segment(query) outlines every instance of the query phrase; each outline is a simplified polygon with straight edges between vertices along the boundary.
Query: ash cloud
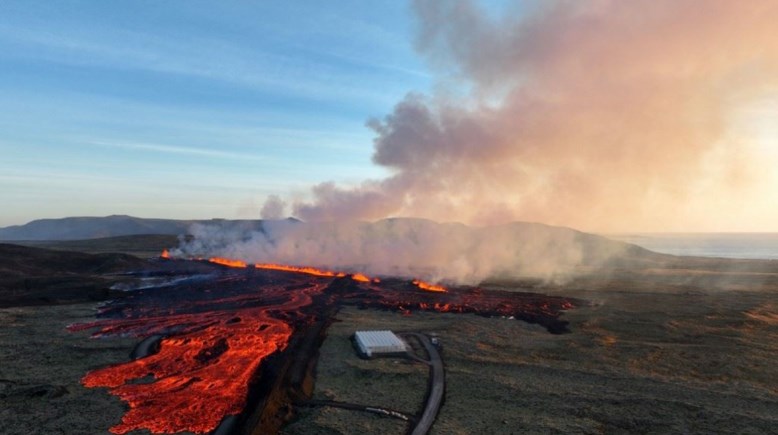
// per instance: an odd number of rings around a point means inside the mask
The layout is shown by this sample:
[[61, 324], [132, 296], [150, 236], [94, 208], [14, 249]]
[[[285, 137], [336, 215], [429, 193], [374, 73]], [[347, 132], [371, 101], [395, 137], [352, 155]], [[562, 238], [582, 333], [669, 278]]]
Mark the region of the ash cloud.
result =
[[305, 221], [344, 220], [374, 220], [392, 216], [410, 216], [485, 225], [523, 219], [598, 231], [671, 230], [718, 230], [744, 224], [766, 224], [778, 217], [775, 210], [756, 207], [770, 191], [769, 168], [743, 137], [732, 135], [733, 110], [778, 89], [778, 3], [771, 0], [740, 2], [717, 0], [556, 1], [540, 3], [529, 13], [494, 19], [470, 1], [443, 2], [418, 0], [412, 4], [419, 23], [418, 50], [440, 74], [442, 89], [453, 82], [459, 91], [432, 95], [410, 94], [383, 118], [366, 123], [375, 133], [373, 163], [390, 169], [393, 175], [382, 180], [368, 180], [355, 187], [339, 187], [329, 181], [313, 187], [310, 200], [292, 202], [293, 213]]

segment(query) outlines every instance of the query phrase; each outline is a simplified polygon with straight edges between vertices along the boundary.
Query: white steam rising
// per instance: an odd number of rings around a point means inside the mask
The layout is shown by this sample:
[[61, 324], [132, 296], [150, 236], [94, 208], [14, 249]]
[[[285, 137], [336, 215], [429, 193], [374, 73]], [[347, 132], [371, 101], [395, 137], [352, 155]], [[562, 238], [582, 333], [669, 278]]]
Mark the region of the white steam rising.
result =
[[536, 224], [517, 223], [499, 226], [477, 228], [455, 223], [442, 224], [420, 219], [388, 219], [373, 223], [359, 222], [338, 222], [304, 223], [290, 220], [280, 221], [264, 221], [261, 229], [226, 227], [222, 225], [195, 225], [191, 231], [194, 239], [181, 245], [172, 255], [187, 256], [216, 256], [243, 260], [250, 263], [278, 263], [319, 267], [341, 271], [360, 272], [375, 276], [400, 276], [469, 284], [476, 284], [488, 278], [501, 277], [538, 277], [551, 280], [560, 280], [569, 277], [581, 266], [596, 266], [625, 251], [627, 245], [567, 229]]
[[470, 283], [497, 276], [565, 277], [581, 266], [595, 266], [630, 248], [570, 230], [529, 224], [475, 227], [418, 220], [380, 220], [393, 216], [407, 216], [480, 225], [522, 220], [600, 231], [747, 230], [774, 225], [778, 215], [775, 203], [777, 155], [758, 151], [744, 134], [733, 134], [733, 111], [774, 93], [778, 86], [778, 0], [649, 0], [543, 1], [534, 9], [494, 18], [473, 0], [412, 1], [419, 25], [418, 52], [441, 71], [440, 83], [455, 82], [460, 92], [407, 95], [387, 116], [367, 122], [375, 134], [373, 161], [390, 175], [346, 187], [327, 182], [314, 186], [308, 199], [270, 197], [261, 212], [264, 218], [279, 219], [288, 207], [307, 224], [279, 221], [267, 222], [263, 231], [207, 226], [194, 228], [195, 241], [183, 244], [180, 254], [223, 256], [254, 262], [275, 262]]
[[778, 179], [771, 175], [778, 159], [738, 124], [738, 113], [763, 98], [776, 100], [778, 81], [778, 3], [774, 0], [594, 0], [590, 1], [548, 0], [496, 17], [474, 0], [413, 0], [413, 9], [418, 20], [417, 52], [441, 74], [431, 95], [411, 94], [397, 103], [392, 112], [367, 124], [375, 133], [373, 163], [387, 170], [389, 176], [348, 186], [325, 182], [314, 186], [308, 199], [290, 200], [292, 214], [304, 220], [375, 220], [393, 216], [421, 217], [441, 221], [452, 219], [478, 226], [517, 220], [539, 222], [602, 232], [635, 231], [753, 231], [755, 227], [773, 228], [778, 215], [778, 208], [765, 197], [774, 197]]

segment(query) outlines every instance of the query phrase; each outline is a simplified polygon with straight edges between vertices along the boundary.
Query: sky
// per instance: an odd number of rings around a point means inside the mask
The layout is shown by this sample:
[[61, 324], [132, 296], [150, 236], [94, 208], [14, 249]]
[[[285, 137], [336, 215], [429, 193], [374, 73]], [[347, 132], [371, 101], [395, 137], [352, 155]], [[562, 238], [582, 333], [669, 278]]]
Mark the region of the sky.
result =
[[5, 204], [0, 215], [0, 226], [23, 223], [36, 218], [82, 215], [128, 214], [147, 217], [188, 218], [256, 218], [268, 194], [304, 195], [309, 186], [326, 179], [348, 184], [385, 172], [370, 163], [373, 135], [364, 125], [369, 117], [383, 115], [410, 90], [425, 91], [431, 86], [431, 75], [413, 48], [413, 24], [408, 4], [396, 1], [280, 2], [117, 1], [23, 1], [0, 1], [0, 203]]
[[485, 225], [522, 220], [600, 232], [653, 231], [778, 231], [778, 89], [778, 1], [683, 0], [491, 1], [466, 0], [229, 2], [169, 1], [7, 1], [0, 1], [0, 227], [50, 217], [121, 214], [167, 218], [246, 218], [295, 216], [309, 221], [370, 220], [402, 216]]

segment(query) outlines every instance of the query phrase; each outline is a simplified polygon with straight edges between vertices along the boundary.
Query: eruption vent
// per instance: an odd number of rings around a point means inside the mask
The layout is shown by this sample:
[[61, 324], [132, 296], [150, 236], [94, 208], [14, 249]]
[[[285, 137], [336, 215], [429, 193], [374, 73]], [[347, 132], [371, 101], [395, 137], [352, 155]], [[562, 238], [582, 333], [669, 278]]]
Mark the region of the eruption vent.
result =
[[[339, 276], [335, 271], [343, 274], [352, 273], [355, 279], [362, 279], [358, 274], [412, 278], [433, 283], [448, 282], [473, 285], [490, 278], [534, 277], [558, 281], [566, 279], [582, 269], [605, 265], [610, 259], [626, 254], [631, 249], [629, 245], [567, 229], [535, 224], [518, 223], [488, 227], [473, 227], [452, 223], [441, 224], [426, 220], [397, 218], [374, 222], [335, 222], [263, 221], [260, 229], [248, 230], [218, 225], [195, 225], [190, 231], [194, 237], [170, 253], [176, 258], [208, 258], [221, 264], [232, 265], [226, 258], [237, 259], [236, 267], [254, 263], [258, 268], [303, 272], [321, 276]], [[306, 267], [288, 265], [311, 265]]]

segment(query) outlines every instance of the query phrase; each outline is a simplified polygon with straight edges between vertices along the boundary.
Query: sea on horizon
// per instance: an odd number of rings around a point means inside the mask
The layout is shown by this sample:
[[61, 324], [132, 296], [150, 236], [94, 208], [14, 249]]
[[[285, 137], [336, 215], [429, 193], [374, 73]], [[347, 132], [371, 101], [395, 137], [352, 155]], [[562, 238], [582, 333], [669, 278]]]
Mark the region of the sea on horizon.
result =
[[674, 255], [746, 259], [778, 259], [778, 233], [620, 233], [618, 234], [603, 234], [605, 237], [634, 244], [655, 252]]

